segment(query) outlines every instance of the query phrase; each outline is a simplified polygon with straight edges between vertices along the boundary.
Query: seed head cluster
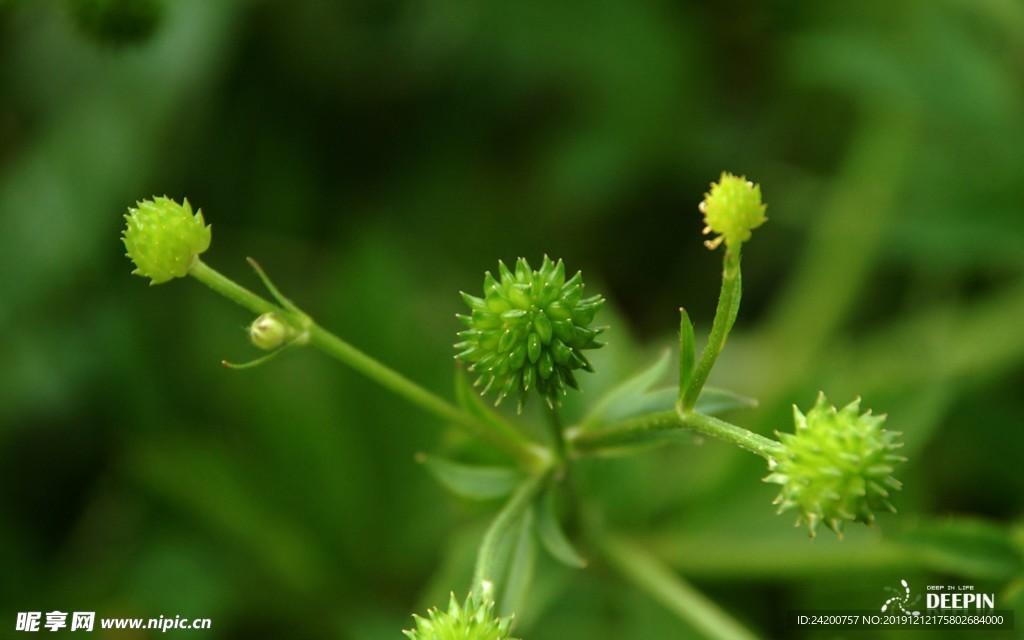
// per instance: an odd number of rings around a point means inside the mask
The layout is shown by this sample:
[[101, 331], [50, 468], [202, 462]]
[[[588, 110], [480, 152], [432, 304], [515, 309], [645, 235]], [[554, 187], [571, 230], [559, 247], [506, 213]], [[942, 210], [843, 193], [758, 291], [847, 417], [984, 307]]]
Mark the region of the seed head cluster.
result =
[[499, 279], [495, 279], [490, 272], [485, 273], [483, 299], [462, 292], [462, 297], [471, 310], [471, 314], [458, 316], [467, 328], [459, 333], [457, 359], [469, 363], [469, 370], [478, 374], [475, 386], [482, 386], [482, 395], [494, 389], [498, 395], [496, 404], [513, 393], [517, 394], [520, 410], [530, 391], [535, 389], [551, 407], [558, 406], [568, 387], [579, 388], [573, 370], [594, 371], [583, 351], [604, 346], [596, 338], [605, 328], [588, 328], [605, 300], [600, 296], [582, 298], [584, 286], [580, 272], [566, 281], [563, 261], [554, 262], [545, 256], [540, 269], [534, 271], [523, 257], [518, 260], [514, 272], [499, 260]]
[[512, 617], [498, 618], [494, 617], [494, 602], [489, 600], [482, 603], [472, 595], [468, 596], [464, 604], [460, 606], [452, 592], [447, 611], [441, 611], [436, 608], [428, 610], [428, 619], [415, 614], [416, 629], [402, 631], [411, 640], [517, 640], [509, 636]]
[[821, 392], [814, 407], [805, 415], [794, 405], [795, 434], [777, 433], [783, 446], [769, 466], [771, 473], [763, 480], [783, 486], [776, 500], [779, 514], [792, 509], [798, 512], [797, 526], [805, 522], [811, 536], [815, 535], [818, 525], [823, 523], [842, 537], [844, 521], [857, 521], [871, 524], [876, 510], [896, 511], [889, 500], [890, 492], [901, 489], [901, 483], [891, 475], [896, 464], [906, 460], [893, 452], [903, 445], [898, 440], [900, 434], [882, 428], [886, 416], [873, 416], [870, 411], [860, 415], [860, 398], [855, 400], [839, 410], [829, 404], [825, 395]]
[[194, 214], [187, 199], [180, 204], [165, 196], [141, 201], [125, 215], [127, 224], [122, 237], [128, 256], [136, 266], [134, 274], [150, 278], [152, 286], [178, 277], [184, 277], [197, 257], [208, 249], [211, 239], [210, 226], [205, 224], [201, 210]]

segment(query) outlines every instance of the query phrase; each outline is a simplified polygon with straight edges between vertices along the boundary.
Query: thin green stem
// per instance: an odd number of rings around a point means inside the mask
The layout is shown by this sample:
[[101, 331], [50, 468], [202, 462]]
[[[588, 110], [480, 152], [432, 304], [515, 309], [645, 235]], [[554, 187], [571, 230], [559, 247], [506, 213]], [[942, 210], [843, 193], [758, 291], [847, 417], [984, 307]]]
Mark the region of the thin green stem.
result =
[[652, 439], [660, 433], [676, 431], [684, 428], [731, 443], [767, 459], [776, 456], [781, 445], [775, 441], [738, 426], [713, 417], [698, 413], [682, 413], [671, 409], [620, 422], [599, 431], [579, 433], [577, 437], [570, 439], [569, 443], [573, 452], [577, 454], [596, 454], [604, 450]]
[[558, 407], [552, 407], [546, 412], [557, 458], [560, 462], [566, 460], [566, 442], [565, 433]]
[[545, 448], [531, 441], [523, 434], [512, 428], [499, 429], [492, 425], [488, 425], [373, 358], [313, 322], [301, 312], [283, 309], [227, 278], [201, 261], [197, 259], [190, 270], [191, 275], [225, 297], [257, 314], [275, 312], [297, 325], [296, 329], [307, 332], [309, 343], [415, 405], [458, 426], [469, 433], [510, 453], [528, 468], [538, 469], [548, 467], [550, 455]]
[[722, 640], [755, 640], [755, 636], [738, 621], [678, 575], [673, 572], [662, 562], [639, 545], [613, 536], [603, 536], [598, 541], [601, 551], [611, 565], [637, 587], [643, 590], [682, 620], [690, 624], [707, 637]]
[[585, 431], [574, 428], [569, 430], [568, 446], [573, 455], [599, 454], [604, 451], [651, 440], [663, 433], [681, 430], [681, 425], [676, 411], [668, 410], [625, 420], [595, 431]]
[[695, 405], [702, 389], [719, 355], [723, 350], [739, 309], [742, 288], [740, 263], [741, 257], [739, 246], [735, 250], [727, 249], [723, 262], [722, 284], [715, 316], [708, 341], [690, 379], [681, 379], [680, 398], [680, 408], [688, 413]]
[[310, 343], [374, 381], [423, 409], [457, 425], [473, 435], [511, 453], [531, 468], [537, 467], [539, 462], [546, 460], [549, 455], [540, 446], [531, 442], [521, 433], [513, 429], [496, 430], [496, 424], [486, 425], [469, 414], [346, 342], [315, 323], [309, 330]]
[[782, 445], [777, 441], [770, 439], [738, 426], [714, 417], [699, 413], [681, 413], [677, 415], [680, 424], [698, 433], [716, 438], [734, 444], [743, 449], [769, 460], [777, 456]]
[[226, 277], [197, 258], [192, 264], [189, 270], [189, 274], [221, 295], [258, 315], [270, 312], [274, 312], [284, 315], [288, 315], [285, 310], [243, 287]]
[[501, 579], [504, 569], [500, 554], [507, 536], [520, 516], [524, 513], [540, 490], [548, 473], [538, 473], [525, 479], [492, 522], [485, 534], [478, 552], [471, 590], [478, 597], [494, 601], [494, 591], [496, 582]]

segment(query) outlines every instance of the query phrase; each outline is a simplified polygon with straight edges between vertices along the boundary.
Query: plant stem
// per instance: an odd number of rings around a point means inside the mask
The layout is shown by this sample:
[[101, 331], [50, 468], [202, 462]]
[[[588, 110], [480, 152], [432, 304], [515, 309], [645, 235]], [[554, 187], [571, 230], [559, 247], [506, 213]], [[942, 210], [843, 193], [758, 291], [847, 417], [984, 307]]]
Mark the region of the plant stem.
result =
[[472, 586], [472, 590], [475, 595], [489, 600], [494, 600], [494, 589], [496, 581], [500, 579], [499, 573], [504, 573], [499, 556], [505, 538], [519, 517], [525, 512], [540, 489], [548, 473], [539, 473], [526, 478], [511, 497], [489, 526], [478, 551]]
[[740, 248], [727, 249], [723, 261], [722, 284], [716, 312], [708, 341], [694, 370], [691, 378], [680, 380], [680, 408], [687, 413], [694, 407], [702, 389], [719, 355], [723, 350], [739, 309], [741, 294]]
[[554, 443], [554, 448], [557, 459], [561, 464], [566, 458], [566, 439], [560, 413], [558, 407], [552, 407], [546, 412], [550, 429]]
[[782, 445], [778, 442], [738, 426], [714, 417], [695, 412], [678, 414], [680, 424], [702, 434], [732, 443], [745, 450], [770, 460], [777, 455]]
[[[309, 343], [377, 383], [424, 410], [451, 422], [465, 431], [510, 453], [529, 469], [546, 468], [550, 462], [550, 455], [544, 447], [530, 441], [526, 436], [511, 428], [498, 430], [488, 425], [351, 345], [301, 314], [306, 325], [295, 328], [308, 333]], [[200, 260], [196, 260], [188, 273], [218, 293], [257, 314], [275, 312], [293, 322], [297, 322], [296, 313], [275, 305], [224, 276]]]
[[577, 454], [598, 453], [603, 449], [616, 447], [650, 439], [655, 434], [687, 428], [701, 434], [729, 442], [767, 459], [771, 459], [777, 452], [781, 445], [775, 441], [728, 422], [700, 413], [681, 413], [674, 410], [667, 410], [628, 420], [612, 425], [599, 431], [584, 432], [570, 441], [572, 451]]
[[189, 270], [189, 274], [218, 293], [258, 315], [270, 312], [287, 315], [283, 309], [258, 295], [239, 285], [209, 266], [201, 260], [197, 258], [192, 264]]
[[603, 536], [598, 541], [601, 551], [610, 564], [637, 587], [645, 591], [654, 599], [709, 638], [725, 640], [755, 640], [755, 636], [738, 621], [667, 567], [657, 558], [638, 545], [614, 536]]

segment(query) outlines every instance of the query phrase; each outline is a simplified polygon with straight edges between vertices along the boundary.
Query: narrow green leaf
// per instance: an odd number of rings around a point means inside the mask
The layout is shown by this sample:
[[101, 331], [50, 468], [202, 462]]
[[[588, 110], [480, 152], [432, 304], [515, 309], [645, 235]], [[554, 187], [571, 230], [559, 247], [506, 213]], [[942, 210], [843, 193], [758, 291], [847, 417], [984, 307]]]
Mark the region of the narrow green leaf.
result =
[[[648, 390], [663, 377], [668, 369], [670, 353], [666, 350], [653, 365], [615, 387], [595, 403], [594, 407], [579, 424], [579, 428], [584, 431], [602, 424], [619, 420], [644, 412], [645, 400]], [[670, 401], [668, 409], [673, 405]]]
[[511, 546], [511, 552], [507, 560], [508, 570], [504, 585], [500, 585], [501, 598], [497, 608], [499, 615], [504, 616], [510, 615], [521, 609], [531, 585], [537, 556], [536, 543], [534, 535], [533, 514], [532, 509], [525, 509], [520, 517], [520, 521], [513, 531], [516, 535]]
[[578, 552], [566, 536], [560, 524], [555, 510], [554, 491], [550, 489], [544, 497], [536, 502], [535, 507], [537, 524], [536, 529], [541, 542], [550, 555], [567, 566], [575, 568], [584, 568], [587, 562]]
[[685, 308], [680, 308], [681, 319], [680, 324], [679, 369], [679, 389], [678, 398], [681, 404], [692, 381], [696, 361], [694, 328], [691, 320]]
[[417, 457], [417, 461], [423, 464], [432, 475], [446, 488], [458, 496], [473, 500], [486, 500], [498, 498], [511, 494], [522, 480], [522, 475], [516, 469], [500, 467], [468, 465], [420, 453]]
[[650, 433], [639, 435], [635, 435], [627, 442], [605, 445], [598, 449], [588, 450], [589, 455], [606, 458], [623, 457], [632, 456], [665, 446], [680, 444], [699, 444], [704, 440], [701, 436], [687, 429], [675, 429], [664, 431], [654, 431]]
[[530, 506], [546, 477], [546, 473], [525, 478], [491, 523], [481, 542], [477, 555], [476, 565], [474, 570], [472, 591], [478, 596], [493, 599], [496, 586], [504, 581], [515, 534], [520, 531], [524, 513], [530, 511]]
[[694, 409], [696, 412], [713, 416], [737, 409], [748, 409], [757, 407], [758, 403], [756, 399], [741, 395], [731, 391], [719, 388], [705, 386], [702, 390]]
[[922, 558], [936, 570], [953, 575], [963, 575], [987, 580], [1004, 581], [1020, 575], [1024, 568], [1024, 559], [1009, 530], [1001, 526], [984, 521], [962, 517], [955, 519], [925, 522], [896, 538], [912, 553]]

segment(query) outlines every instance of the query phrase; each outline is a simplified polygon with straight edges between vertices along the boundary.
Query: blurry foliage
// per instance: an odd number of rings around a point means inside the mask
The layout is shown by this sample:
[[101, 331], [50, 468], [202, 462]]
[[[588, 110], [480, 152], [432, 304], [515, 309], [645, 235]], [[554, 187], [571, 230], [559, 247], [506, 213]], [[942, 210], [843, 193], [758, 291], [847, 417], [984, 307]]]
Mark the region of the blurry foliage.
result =
[[[1024, 214], [1024, 6], [1012, 0], [880, 2], [408, 2], [172, 2], [148, 42], [112, 49], [82, 35], [62, 2], [7, 0], [0, 4], [0, 367], [0, 619], [11, 621], [15, 611], [68, 607], [108, 615], [193, 615], [213, 618], [212, 638], [397, 638], [409, 612], [446, 601], [448, 590], [465, 584], [487, 509], [444, 495], [412, 457], [437, 445], [429, 419], [315, 353], [293, 353], [253, 372], [222, 371], [219, 359], [246, 359], [245, 314], [190, 283], [151, 289], [132, 277], [118, 240], [122, 211], [150, 194], [189, 197], [214, 225], [209, 262], [250, 283], [243, 256], [256, 255], [287, 292], [326, 325], [438, 393], [450, 394], [457, 297], [499, 258], [561, 256], [619, 309], [588, 396], [631, 374], [672, 341], [680, 303], [706, 332], [714, 308], [717, 260], [702, 248], [696, 202], [723, 167], [754, 177], [763, 185], [770, 223], [747, 250], [744, 310], [714, 378], [761, 400], [761, 409], [735, 419], [764, 433], [787, 428], [790, 403], [806, 406], [820, 387], [841, 403], [860, 393], [909, 442], [898, 515], [846, 539], [809, 541], [772, 513], [760, 463], [716, 443], [653, 452], [637, 461], [590, 460], [582, 478], [616, 527], [635, 532], [741, 620], [767, 637], [782, 635], [785, 610], [876, 605], [890, 583], [958, 579], [1020, 599], [1024, 484], [1020, 417], [1024, 411]], [[596, 564], [575, 574], [543, 562], [517, 633], [530, 639], [687, 637], [693, 632]]]

